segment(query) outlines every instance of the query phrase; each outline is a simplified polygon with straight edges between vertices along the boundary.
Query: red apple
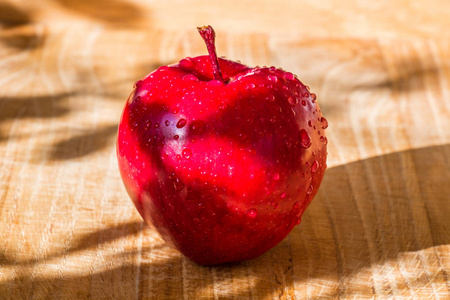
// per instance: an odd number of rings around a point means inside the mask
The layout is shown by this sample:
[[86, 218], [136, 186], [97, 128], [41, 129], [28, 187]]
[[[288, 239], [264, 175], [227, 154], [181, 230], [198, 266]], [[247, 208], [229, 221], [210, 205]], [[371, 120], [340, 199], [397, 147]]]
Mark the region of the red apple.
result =
[[177, 64], [161, 67], [137, 82], [125, 106], [119, 128], [117, 144], [117, 153], [120, 171], [126, 190], [145, 221], [155, 227], [165, 241], [199, 264], [208, 265], [249, 259], [259, 256], [280, 242], [300, 221], [303, 213], [318, 190], [326, 168], [327, 142], [324, 130], [328, 125], [319, 108], [314, 94], [291, 73], [272, 67], [248, 67], [240, 63], [217, 57], [214, 43], [215, 33], [209, 25], [198, 29], [208, 48], [209, 55], [183, 59]]

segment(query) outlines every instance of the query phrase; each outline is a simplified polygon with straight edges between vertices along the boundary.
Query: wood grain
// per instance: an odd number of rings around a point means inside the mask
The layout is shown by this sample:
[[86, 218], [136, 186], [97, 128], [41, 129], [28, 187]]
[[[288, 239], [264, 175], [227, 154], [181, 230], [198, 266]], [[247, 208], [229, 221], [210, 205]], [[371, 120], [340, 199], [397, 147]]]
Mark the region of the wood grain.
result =
[[[225, 2], [196, 0], [191, 2], [127, 0], [102, 1], [48, 0], [43, 1], [1, 0], [0, 5], [0, 189], [0, 299], [250, 299], [450, 299], [450, 36], [449, 1], [443, 1], [312, 1], [255, 2], [234, 0]], [[115, 134], [122, 107], [134, 81], [161, 65], [175, 62], [183, 57], [205, 54], [204, 46], [195, 28], [206, 23], [216, 27], [218, 54], [253, 65], [275, 65], [296, 73], [318, 96], [319, 103], [329, 122], [329, 167], [319, 192], [304, 216], [301, 224], [280, 244], [259, 258], [250, 261], [214, 267], [197, 266], [163, 243], [153, 229], [144, 224], [125, 192], [119, 176], [115, 154]]]

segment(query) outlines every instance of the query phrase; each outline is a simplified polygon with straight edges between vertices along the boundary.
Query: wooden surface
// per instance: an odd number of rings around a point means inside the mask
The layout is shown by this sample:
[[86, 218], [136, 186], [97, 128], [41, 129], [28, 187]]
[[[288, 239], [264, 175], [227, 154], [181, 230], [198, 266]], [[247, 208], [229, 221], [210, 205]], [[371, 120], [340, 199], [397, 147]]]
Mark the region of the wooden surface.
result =
[[[228, 1], [60, 0], [0, 0], [0, 299], [148, 299], [323, 299], [327, 298], [450, 299], [450, 1], [443, 1], [248, 1]], [[207, 24], [215, 26], [219, 54], [252, 65], [275, 65], [296, 73], [318, 96], [319, 103], [329, 122], [329, 164], [321, 189], [304, 216], [302, 222], [281, 244], [257, 259], [227, 266], [199, 267], [164, 244], [153, 229], [144, 224], [126, 194], [119, 176], [115, 154], [115, 134], [122, 107], [135, 81], [159, 66], [207, 52], [195, 27]]]

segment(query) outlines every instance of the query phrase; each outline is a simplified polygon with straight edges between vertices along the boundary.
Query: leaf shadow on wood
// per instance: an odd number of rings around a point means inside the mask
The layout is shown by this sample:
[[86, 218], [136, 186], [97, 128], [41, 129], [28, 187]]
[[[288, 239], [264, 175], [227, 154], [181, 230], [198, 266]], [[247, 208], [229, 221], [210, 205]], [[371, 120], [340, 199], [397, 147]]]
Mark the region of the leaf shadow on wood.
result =
[[[73, 111], [77, 109], [73, 103], [70, 103], [69, 98], [83, 97], [82, 87], [75, 90], [70, 92], [64, 92], [47, 95], [29, 96], [0, 97], [0, 142], [13, 138], [27, 138], [29, 135], [11, 136], [3, 134], [1, 126], [3, 122], [19, 119], [47, 119], [64, 117], [68, 115]], [[72, 130], [75, 132], [63, 140], [48, 145], [44, 145], [36, 150], [33, 157], [32, 162], [39, 163], [44, 159], [49, 159], [55, 161], [74, 159], [92, 154], [114, 144], [113, 138], [115, 138], [118, 124], [103, 124], [103, 125], [87, 127], [80, 130]], [[95, 95], [105, 101], [118, 101], [125, 102], [128, 94], [131, 90], [130, 86], [124, 87], [124, 82], [129, 83], [133, 81], [129, 78], [125, 78], [119, 81], [110, 82], [105, 84], [105, 89], [100, 93], [91, 90], [88, 95]], [[132, 78], [145, 77], [146, 71], [151, 72], [164, 64], [150, 63], [142, 66], [138, 69], [133, 71], [136, 75]], [[63, 128], [57, 128], [53, 130], [68, 130]], [[116, 118], [119, 120], [119, 113]]]
[[28, 50], [40, 48], [45, 42], [46, 34], [42, 27], [31, 25], [18, 26], [3, 30], [0, 34], [0, 45], [2, 44], [10, 48], [21, 50]]
[[0, 116], [0, 122], [7, 120], [5, 119], [26, 118], [48, 118], [59, 117], [68, 114], [70, 110], [66, 99], [76, 94], [71, 92], [69, 93], [62, 93], [50, 95], [23, 97], [0, 97], [0, 106], [2, 109]]
[[0, 31], [0, 46], [5, 46], [19, 51], [22, 50], [32, 50], [36, 48], [39, 48], [44, 44], [46, 36], [46, 32], [43, 25], [41, 24], [34, 23], [33, 16], [31, 11], [27, 11], [14, 5], [11, 3], [0, 3], [0, 26], [3, 28]]
[[0, 24], [4, 24], [6, 26], [11, 26], [24, 25], [31, 22], [32, 20], [30, 14], [18, 8], [11, 3], [4, 2], [0, 2]]
[[129, 1], [119, 0], [111, 0], [113, 1], [105, 0], [91, 1], [85, 0], [54, 0], [54, 1], [71, 11], [91, 19], [102, 22], [107, 25], [118, 27], [133, 27], [138, 25], [147, 20], [143, 16], [143, 8], [140, 8]]
[[[301, 226], [294, 229], [288, 237], [277, 246], [260, 257], [249, 261], [210, 267], [199, 266], [178, 255], [152, 255], [152, 245], [143, 244], [143, 252], [135, 251], [118, 253], [110, 259], [123, 261], [121, 266], [107, 270], [97, 271], [93, 270], [87, 275], [59, 275], [52, 273], [31, 275], [19, 273], [12, 282], [0, 281], [0, 289], [3, 295], [21, 295], [26, 290], [19, 288], [25, 285], [30, 287], [26, 296], [43, 297], [58, 295], [68, 298], [84, 295], [99, 297], [128, 299], [137, 298], [172, 299], [184, 293], [188, 298], [197, 299], [203, 296], [213, 298], [215, 292], [217, 297], [240, 299], [261, 299], [267, 297], [285, 297], [294, 293], [293, 286], [307, 297], [306, 286], [309, 280], [322, 279], [335, 286], [320, 295], [326, 297], [373, 295], [373, 283], [370, 275], [364, 285], [347, 284], [362, 272], [371, 272], [369, 268], [394, 262], [392, 268], [400, 268], [396, 259], [403, 254], [425, 251], [429, 262], [439, 252], [426, 250], [450, 244], [450, 224], [447, 220], [450, 213], [448, 202], [450, 174], [448, 168], [450, 157], [450, 144], [404, 151], [375, 157], [330, 168], [327, 172], [318, 195], [304, 215]], [[445, 267], [428, 270], [416, 270], [417, 265], [424, 266], [419, 255], [413, 255], [408, 258], [414, 260], [407, 274], [418, 274], [407, 282], [399, 282], [395, 291], [409, 293], [412, 284], [444, 284], [448, 275]], [[106, 240], [125, 236], [108, 230], [93, 235], [93, 243], [88, 237], [81, 238], [88, 246], [82, 246], [78, 243], [67, 253], [93, 247], [103, 234], [114, 234]], [[395, 288], [385, 283], [381, 292], [387, 295]], [[136, 234], [138, 225], [133, 222], [130, 234]], [[422, 277], [428, 272], [433, 272], [430, 277]], [[439, 258], [435, 257], [434, 261], [439, 264]]]
[[386, 40], [382, 42], [377, 40], [355, 39], [307, 38], [303, 41], [291, 42], [278, 42], [272, 51], [278, 52], [274, 57], [278, 65], [284, 65], [288, 68], [290, 63], [305, 84], [311, 86], [311, 91], [317, 94], [317, 99], [325, 117], [332, 119], [353, 112], [347, 108], [349, 103], [353, 106], [356, 99], [362, 102], [361, 92], [365, 97], [375, 97], [381, 101], [385, 96], [394, 102], [399, 95], [409, 96], [418, 93], [426, 93], [433, 82], [439, 82], [444, 74], [449, 73], [449, 64], [444, 62], [439, 63], [433, 56], [438, 54], [434, 54], [429, 41], [394, 40], [390, 41]]
[[71, 248], [67, 251], [62, 250], [50, 252], [41, 258], [25, 259], [14, 259], [11, 253], [7, 253], [2, 249], [0, 252], [0, 265], [6, 266], [7, 265], [23, 265], [23, 266], [36, 264], [62, 257], [63, 255], [72, 254], [92, 248], [96, 247], [103, 244], [109, 243], [122, 238], [135, 235], [142, 231], [143, 222], [124, 222], [115, 225], [114, 227], [105, 228], [84, 234], [75, 237], [71, 244], [72, 244]]
[[[61, 93], [50, 95], [23, 97], [0, 97], [0, 125], [7, 120], [22, 119], [42, 119], [55, 118], [67, 115], [71, 111], [67, 99], [75, 94], [71, 92], [69, 93]], [[0, 130], [0, 141], [7, 138], [12, 138], [9, 136], [3, 136]]]
[[93, 129], [86, 129], [79, 133], [52, 145], [49, 154], [48, 154], [51, 160], [64, 160], [77, 158], [88, 155], [105, 148], [111, 143], [114, 143], [113, 139], [117, 131], [117, 123], [112, 125], [106, 125]]

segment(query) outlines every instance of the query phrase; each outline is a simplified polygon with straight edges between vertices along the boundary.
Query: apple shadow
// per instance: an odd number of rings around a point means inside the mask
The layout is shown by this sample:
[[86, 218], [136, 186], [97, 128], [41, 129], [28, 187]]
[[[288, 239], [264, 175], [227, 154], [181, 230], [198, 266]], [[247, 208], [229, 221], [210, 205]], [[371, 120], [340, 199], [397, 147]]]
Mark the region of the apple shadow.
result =
[[[306, 212], [300, 226], [295, 228], [291, 233], [288, 240], [292, 251], [294, 281], [306, 281], [311, 278], [328, 278], [336, 283], [335, 289], [321, 296], [337, 297], [344, 295], [349, 297], [364, 291], [371, 293], [377, 279], [378, 292], [387, 295], [394, 293], [413, 295], [410, 288], [419, 285], [441, 284], [445, 287], [449, 272], [443, 264], [437, 247], [450, 245], [450, 206], [448, 202], [450, 175], [448, 168], [450, 163], [450, 144], [402, 151], [374, 157], [330, 168], [326, 172], [319, 193]], [[403, 282], [390, 283], [384, 278], [394, 273], [401, 277]], [[355, 278], [367, 278], [367, 283], [361, 287], [355, 284]]]
[[[271, 297], [280, 298], [293, 296], [295, 286], [302, 294], [310, 280], [328, 281], [332, 287], [319, 297], [345, 297], [366, 295], [373, 296], [374, 287], [373, 276], [368, 276], [364, 286], [348, 283], [361, 273], [371, 273], [371, 268], [387, 265], [393, 268], [381, 268], [381, 276], [387, 276], [386, 272], [395, 272], [401, 267], [396, 260], [404, 254], [426, 251], [431, 257], [439, 252], [427, 250], [450, 244], [450, 232], [448, 196], [450, 192], [450, 173], [448, 169], [450, 158], [450, 144], [410, 150], [383, 155], [345, 164], [328, 169], [318, 194], [304, 215], [301, 225], [297, 227], [278, 245], [258, 258], [242, 262], [209, 267], [198, 266], [163, 244], [152, 245], [144, 240], [141, 251], [137, 250], [112, 253], [110, 259], [123, 262], [107, 270], [85, 272], [84, 275], [68, 276], [50, 272], [32, 275], [18, 272], [13, 281], [0, 281], [0, 293], [11, 297], [58, 298], [112, 298], [129, 299], [134, 298], [175, 299], [182, 296], [188, 299], [209, 298], [260, 299]], [[443, 266], [432, 269], [418, 255], [408, 256], [414, 263], [406, 271], [417, 275], [406, 282], [398, 282], [394, 288], [384, 281], [382, 293], [388, 294], [393, 291], [409, 293], [411, 286], [423, 286], [442, 278], [449, 278], [448, 270]], [[67, 252], [50, 254], [52, 258], [64, 255], [70, 255], [110, 241], [139, 233], [140, 223], [131, 223], [81, 236]], [[32, 266], [46, 261], [33, 260], [22, 262], [12, 259], [14, 253], [1, 253], [0, 265]], [[424, 270], [417, 270], [417, 265]]]

